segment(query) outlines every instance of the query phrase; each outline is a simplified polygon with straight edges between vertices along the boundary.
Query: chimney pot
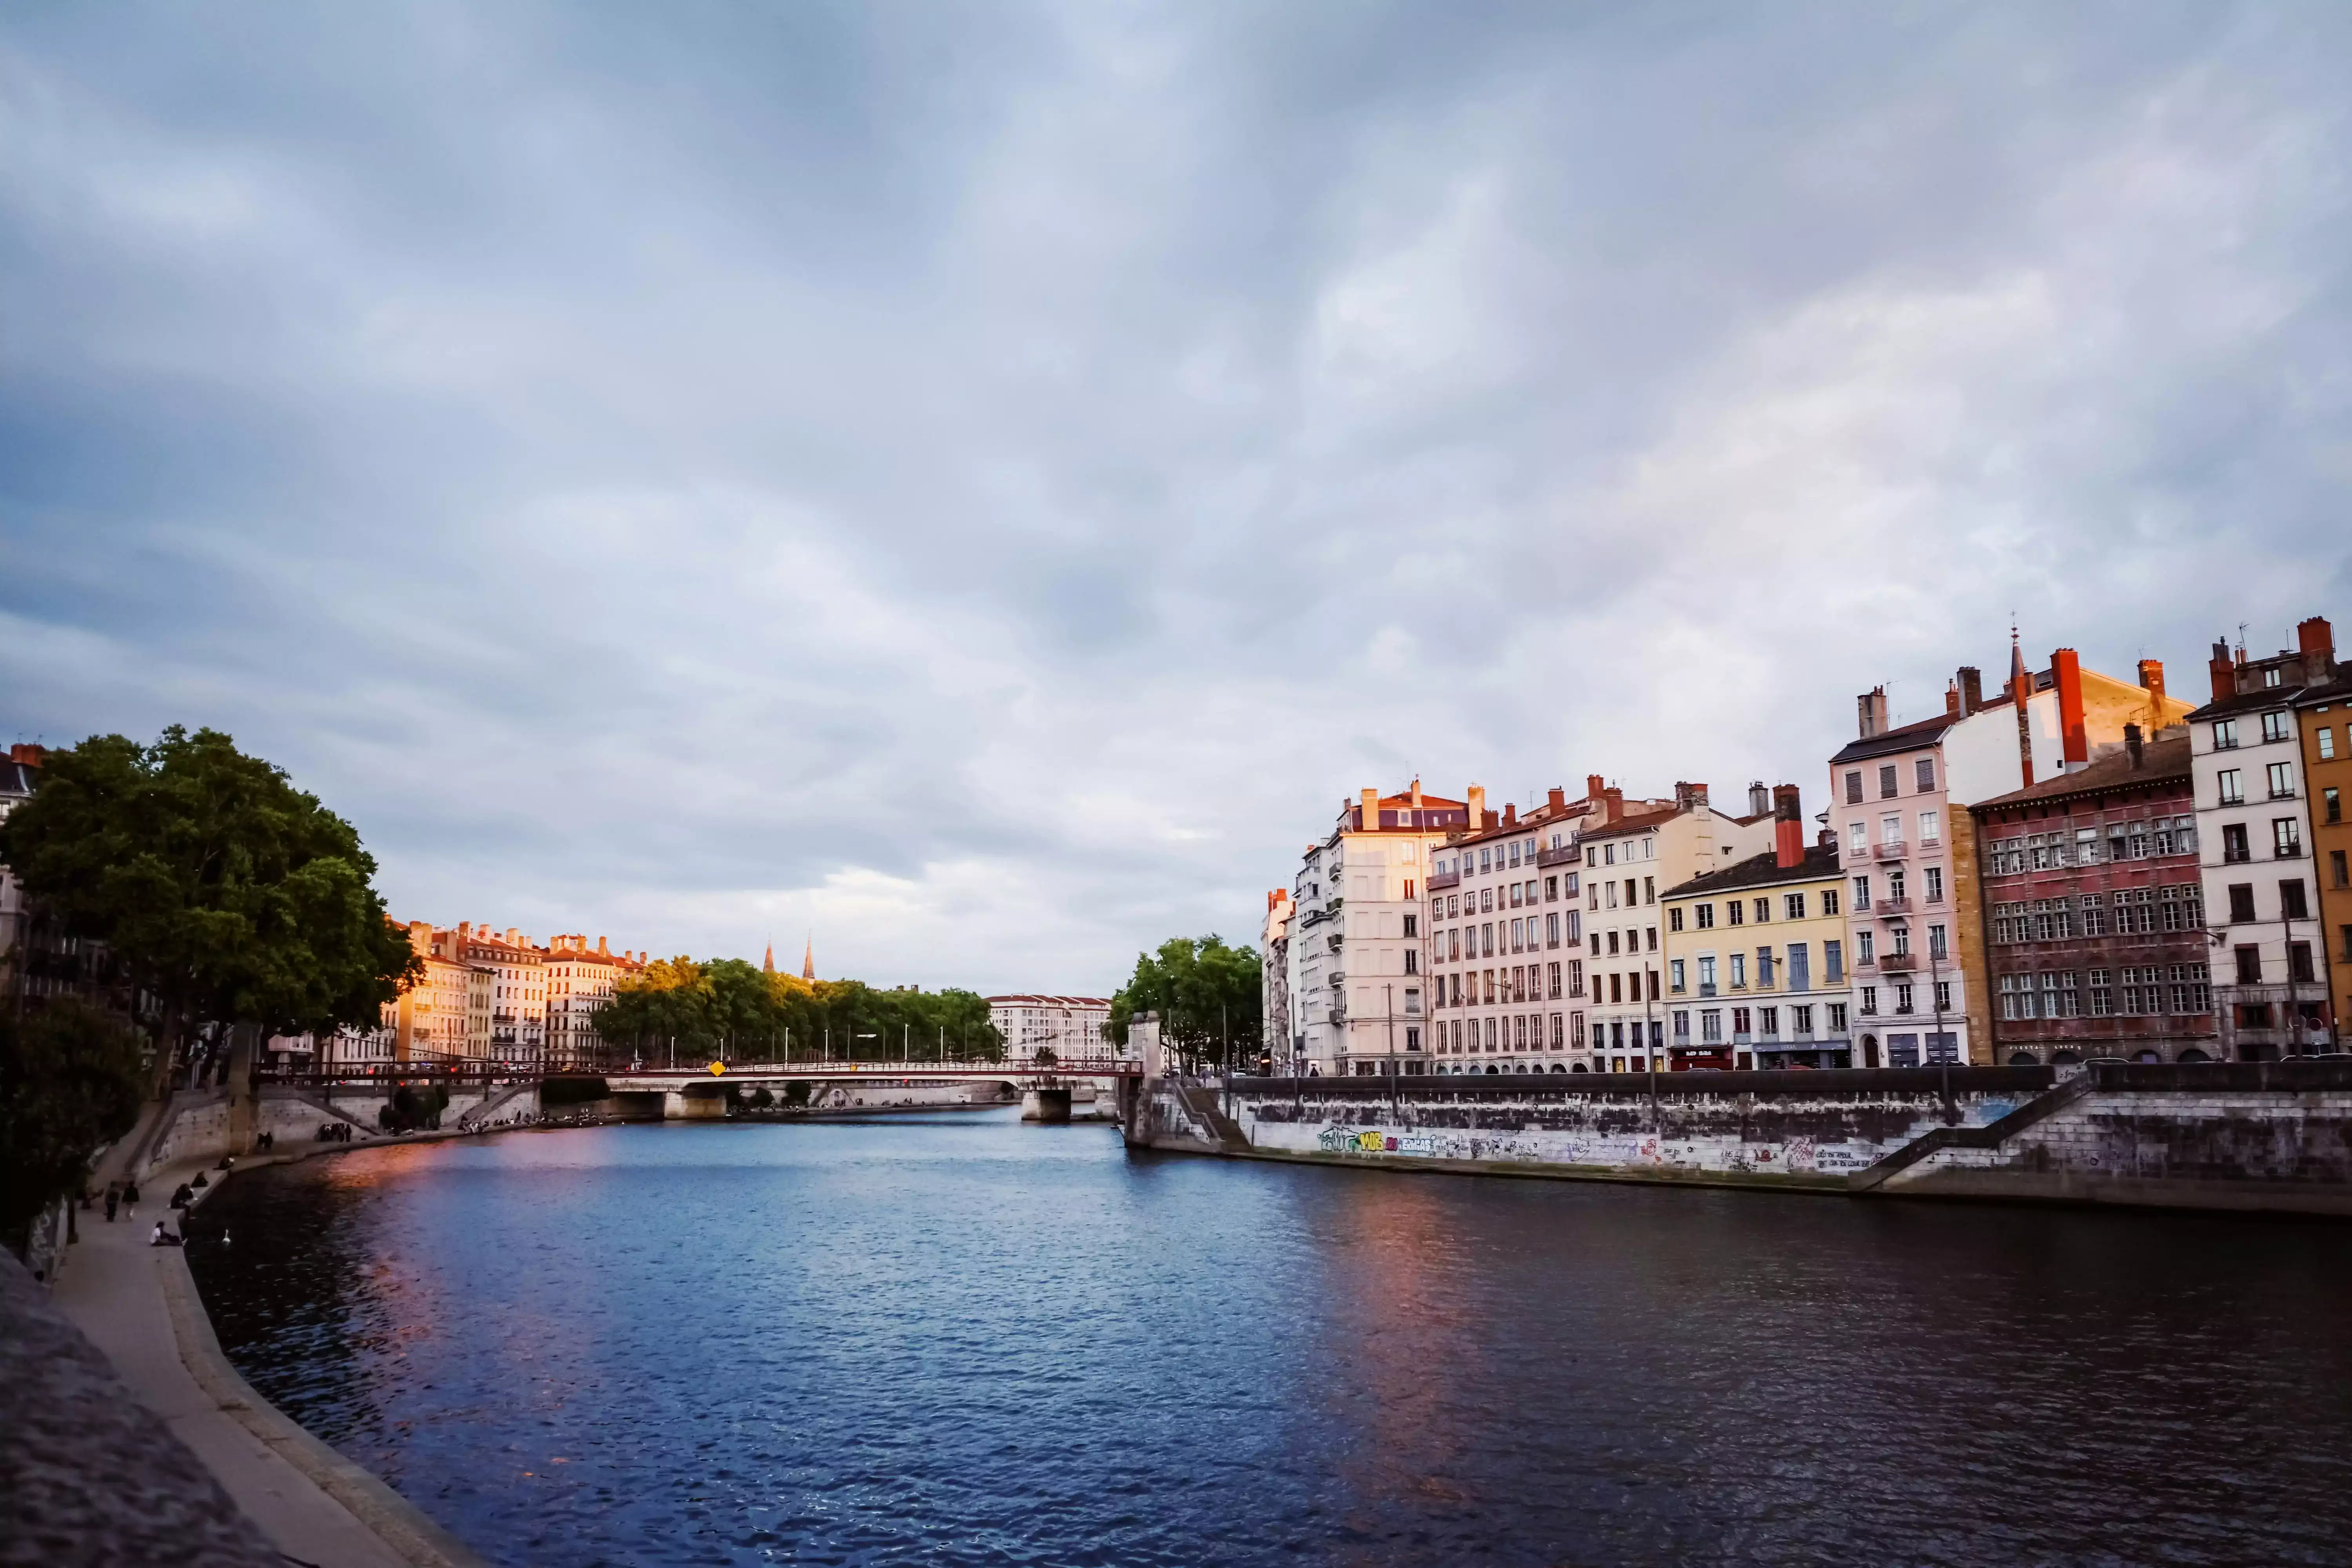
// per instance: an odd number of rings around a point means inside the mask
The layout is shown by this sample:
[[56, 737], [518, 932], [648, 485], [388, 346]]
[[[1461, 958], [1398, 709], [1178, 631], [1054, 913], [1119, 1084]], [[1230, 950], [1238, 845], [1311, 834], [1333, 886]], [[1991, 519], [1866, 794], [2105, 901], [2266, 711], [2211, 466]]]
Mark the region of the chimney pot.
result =
[[1623, 793], [1621, 787], [1612, 786], [1603, 789], [1601, 794], [1603, 809], [1603, 825], [1617, 823], [1623, 816]]
[[1964, 717], [1976, 711], [1983, 706], [1981, 671], [1976, 667], [1965, 667], [1958, 668], [1958, 676], [1961, 702], [1960, 714]]
[[2061, 735], [2063, 752], [2062, 772], [2076, 771], [2088, 763], [2087, 732], [2079, 658], [2076, 650], [2063, 647], [2053, 650], [2052, 670], [2059, 702]]
[[1549, 790], [1547, 799], [1548, 807], [1552, 814], [1559, 815], [1565, 811], [1565, 804], [1564, 786], [1553, 786]]
[[1380, 827], [1378, 793], [1377, 788], [1366, 787], [1361, 790], [1358, 810], [1359, 814], [1358, 826], [1360, 831], [1370, 831]]
[[2144, 658], [2138, 661], [2137, 669], [2139, 683], [2143, 689], [2148, 691], [2159, 708], [2166, 696], [2163, 663], [2158, 659]]
[[1482, 785], [1472, 784], [1467, 789], [1468, 826], [1475, 832], [1486, 825], [1486, 814], [1485, 805], [1486, 793]]
[[1793, 784], [1780, 784], [1772, 790], [1776, 866], [1782, 869], [1793, 868], [1802, 863], [1805, 852], [1801, 789]]
[[[2298, 649], [2310, 663], [2330, 663], [2333, 658], [2332, 627], [2325, 617], [2312, 616], [2298, 624]], [[2325, 679], [2318, 670], [2309, 670], [2306, 679]]]
[[2143, 731], [2137, 723], [2126, 723], [2124, 727], [2124, 737], [2131, 768], [2136, 771], [2144, 766]]
[[1601, 774], [1588, 774], [1586, 797], [1589, 802], [1597, 802], [1601, 798], [1606, 782]]
[[1515, 803], [1507, 803], [1503, 809], [1502, 821], [1505, 826], [1517, 826], [1517, 810]]
[[1881, 685], [1857, 698], [1859, 733], [1861, 738], [1871, 738], [1885, 732], [1888, 727], [1888, 707], [1885, 687]]
[[1759, 778], [1751, 782], [1748, 791], [1748, 815], [1752, 817], [1761, 817], [1773, 809], [1771, 793]]
[[2225, 640], [2217, 640], [2212, 646], [2209, 668], [2213, 700], [2220, 700], [2235, 693], [2235, 668], [2231, 650]]

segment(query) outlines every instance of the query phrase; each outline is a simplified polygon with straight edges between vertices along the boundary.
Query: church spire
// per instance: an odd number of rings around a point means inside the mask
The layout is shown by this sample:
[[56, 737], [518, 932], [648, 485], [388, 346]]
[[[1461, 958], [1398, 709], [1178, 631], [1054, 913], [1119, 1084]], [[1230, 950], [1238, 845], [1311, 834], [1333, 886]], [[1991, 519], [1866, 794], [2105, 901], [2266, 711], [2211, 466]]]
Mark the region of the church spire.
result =
[[776, 973], [774, 963], [772, 942], [772, 938], [766, 948], [762, 969], [764, 973], [771, 975]]
[[803, 978], [813, 983], [816, 977], [813, 954], [813, 932], [804, 950]]

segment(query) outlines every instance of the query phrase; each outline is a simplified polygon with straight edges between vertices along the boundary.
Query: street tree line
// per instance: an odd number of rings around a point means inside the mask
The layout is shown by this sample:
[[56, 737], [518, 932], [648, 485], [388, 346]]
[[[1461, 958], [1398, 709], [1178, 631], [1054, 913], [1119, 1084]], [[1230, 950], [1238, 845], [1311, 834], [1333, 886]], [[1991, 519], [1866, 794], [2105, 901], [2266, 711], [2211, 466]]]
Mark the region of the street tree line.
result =
[[1134, 1018], [1147, 1012], [1157, 1016], [1161, 1042], [1191, 1071], [1208, 1067], [1250, 1068], [1263, 1048], [1262, 989], [1260, 956], [1248, 946], [1232, 947], [1214, 933], [1200, 938], [1171, 938], [1152, 952], [1139, 953], [1130, 980], [1112, 997], [1108, 1026], [1112, 1040], [1126, 1046]]
[[879, 989], [854, 980], [813, 982], [764, 971], [740, 959], [695, 960], [682, 956], [656, 962], [617, 985], [614, 995], [595, 1012], [593, 1023], [610, 1058], [635, 1058], [663, 1066], [707, 1061], [877, 1060], [916, 1059], [1001, 1059], [1003, 1044], [982, 997], [968, 990]]

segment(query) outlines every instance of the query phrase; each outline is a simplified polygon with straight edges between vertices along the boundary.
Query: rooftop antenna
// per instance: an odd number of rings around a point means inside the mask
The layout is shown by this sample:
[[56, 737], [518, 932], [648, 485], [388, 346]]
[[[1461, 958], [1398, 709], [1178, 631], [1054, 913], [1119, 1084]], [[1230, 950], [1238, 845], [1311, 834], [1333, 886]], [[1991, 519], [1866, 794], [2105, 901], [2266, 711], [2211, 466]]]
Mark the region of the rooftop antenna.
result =
[[2238, 628], [2240, 633], [2238, 647], [2241, 654], [2244, 653], [2246, 649], [2246, 634], [2249, 623], [2241, 622]]

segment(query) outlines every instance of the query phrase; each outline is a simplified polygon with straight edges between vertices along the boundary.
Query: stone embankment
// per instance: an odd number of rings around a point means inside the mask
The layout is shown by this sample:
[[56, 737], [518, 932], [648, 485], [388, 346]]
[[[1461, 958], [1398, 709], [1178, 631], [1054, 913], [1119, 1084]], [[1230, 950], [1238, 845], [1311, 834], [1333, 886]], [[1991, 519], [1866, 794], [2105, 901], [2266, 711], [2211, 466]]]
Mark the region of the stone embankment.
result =
[[2094, 1064], [2063, 1077], [2050, 1068], [1937, 1068], [1650, 1075], [1243, 1079], [1223, 1089], [1164, 1079], [1148, 1084], [1126, 1126], [1131, 1145], [1191, 1152], [1468, 1173], [1741, 1186], [1836, 1194], [1960, 1197], [2352, 1214], [2352, 1061], [2162, 1066]]

